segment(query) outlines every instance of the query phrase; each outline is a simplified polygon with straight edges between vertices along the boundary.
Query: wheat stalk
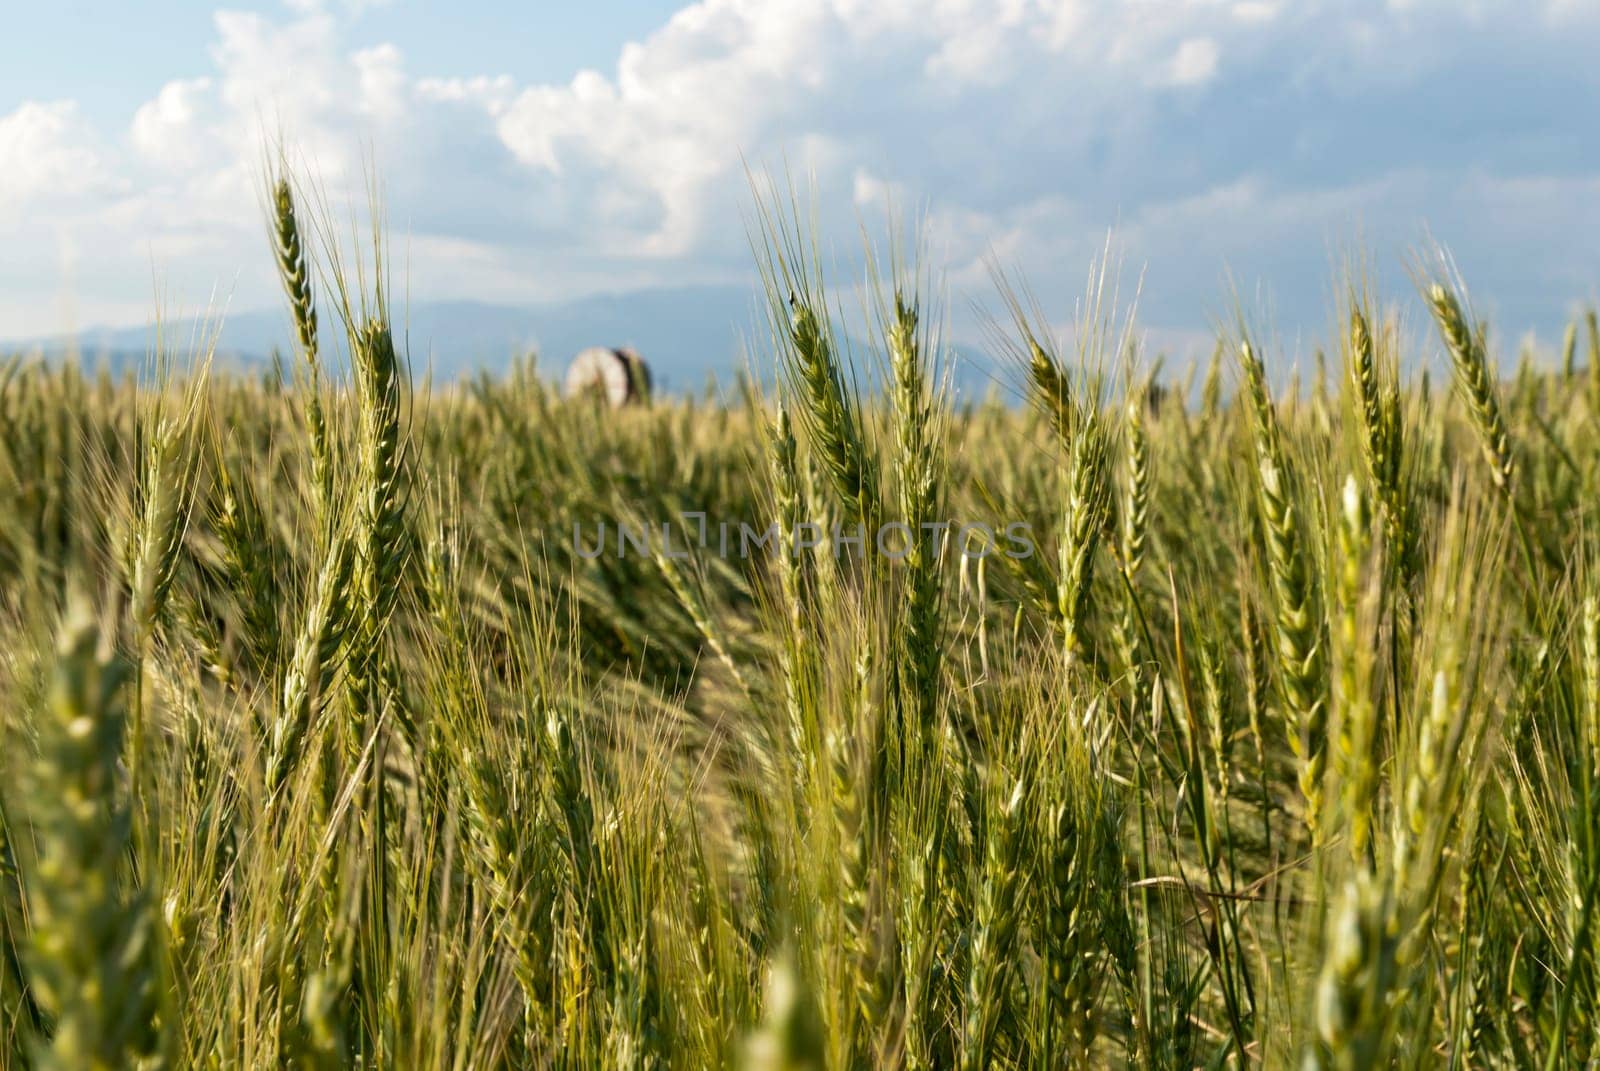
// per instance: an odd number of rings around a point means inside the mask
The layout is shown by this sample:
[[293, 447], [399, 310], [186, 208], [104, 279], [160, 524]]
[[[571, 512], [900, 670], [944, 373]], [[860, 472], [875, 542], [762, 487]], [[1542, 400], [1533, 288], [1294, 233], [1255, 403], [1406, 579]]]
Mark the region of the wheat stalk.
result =
[[1374, 695], [1374, 634], [1377, 628], [1375, 598], [1381, 588], [1368, 570], [1371, 553], [1369, 509], [1354, 476], [1348, 477], [1342, 494], [1336, 575], [1338, 613], [1334, 641], [1337, 667], [1335, 698], [1338, 710], [1336, 741], [1336, 782], [1340, 785], [1342, 814], [1352, 859], [1363, 860], [1370, 844], [1372, 797], [1378, 783], [1377, 757], [1372, 753], [1376, 744], [1377, 710]]
[[904, 561], [905, 629], [897, 635], [900, 702], [910, 716], [910, 725], [923, 740], [931, 731], [936, 706], [944, 636], [942, 593], [938, 568], [940, 551], [925, 537], [923, 525], [938, 521], [943, 503], [943, 428], [934, 411], [939, 399], [929, 387], [925, 351], [919, 331], [920, 315], [918, 303], [897, 290], [887, 337], [893, 381], [896, 436], [895, 472], [900, 522], [908, 528], [912, 539]]
[[803, 401], [802, 420], [840, 502], [846, 507], [850, 521], [858, 522], [869, 532], [875, 531], [879, 507], [877, 468], [866, 441], [858, 406], [846, 386], [844, 375], [837, 359], [829, 329], [822, 314], [811, 303], [808, 297], [797, 295], [792, 298], [792, 313], [785, 355], [787, 369], [795, 391]]
[[1023, 841], [1028, 803], [1025, 779], [1018, 779], [1003, 796], [998, 789], [990, 789], [981, 883], [976, 905], [961, 1043], [961, 1067], [973, 1071], [989, 1066], [994, 1057], [995, 1033], [1008, 1008], [1012, 952], [1019, 928], [1016, 904], [1025, 879], [1023, 871]]
[[1319, 595], [1310, 563], [1291, 472], [1280, 439], [1276, 414], [1267, 392], [1264, 367], [1247, 339], [1240, 345], [1240, 359], [1253, 412], [1252, 424], [1257, 466], [1257, 496], [1276, 608], [1277, 658], [1288, 740], [1300, 764], [1298, 778], [1306, 806], [1306, 822], [1314, 842], [1321, 843], [1322, 772], [1325, 764], [1326, 696], [1325, 648]]
[[292, 312], [299, 352], [306, 365], [308, 377], [303, 390], [306, 427], [312, 462], [312, 489], [319, 510], [324, 509], [331, 486], [333, 462], [327, 421], [322, 407], [320, 358], [317, 317], [312, 283], [293, 191], [288, 178], [281, 175], [271, 189], [273, 246], [280, 279]]
[[1504, 418], [1496, 384], [1495, 371], [1489, 360], [1483, 334], [1470, 327], [1460, 301], [1454, 292], [1441, 283], [1433, 283], [1427, 290], [1427, 300], [1451, 359], [1457, 388], [1466, 404], [1494, 485], [1508, 498], [1512, 496], [1516, 471], [1510, 435]]
[[31, 822], [40, 846], [29, 897], [33, 937], [30, 988], [52, 1021], [49, 1037], [38, 1039], [35, 1067], [108, 1071], [161, 1057], [166, 1047], [160, 1013], [164, 983], [159, 924], [149, 888], [124, 891], [121, 876], [133, 833], [133, 808], [119, 788], [118, 766], [126, 724], [123, 692], [132, 670], [126, 662], [106, 652], [94, 618], [80, 604], [62, 626], [58, 659], [52, 674], [48, 709], [40, 725], [40, 750], [30, 778]]

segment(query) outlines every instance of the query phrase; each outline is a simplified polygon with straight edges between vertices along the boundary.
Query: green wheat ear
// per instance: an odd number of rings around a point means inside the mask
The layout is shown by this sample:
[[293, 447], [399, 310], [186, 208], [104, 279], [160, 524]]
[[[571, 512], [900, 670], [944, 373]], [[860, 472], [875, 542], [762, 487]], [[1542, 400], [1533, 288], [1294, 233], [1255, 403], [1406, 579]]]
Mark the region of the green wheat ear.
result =
[[325, 508], [332, 477], [328, 426], [320, 392], [321, 371], [315, 298], [293, 189], [287, 177], [280, 176], [271, 190], [273, 248], [281, 282], [294, 319], [298, 350], [305, 363], [308, 375], [303, 389], [304, 413], [313, 475], [312, 486], [319, 509]]
[[1306, 805], [1306, 819], [1314, 844], [1321, 844], [1322, 775], [1324, 770], [1327, 715], [1326, 648], [1322, 625], [1321, 597], [1312, 568], [1311, 552], [1299, 504], [1298, 487], [1281, 440], [1278, 419], [1269, 394], [1262, 360], [1247, 338], [1240, 343], [1239, 357], [1250, 405], [1257, 466], [1257, 499], [1275, 605], [1279, 677], [1288, 741], [1299, 765], [1298, 779]]
[[1435, 283], [1427, 291], [1427, 300], [1452, 361], [1456, 384], [1466, 403], [1494, 484], [1509, 497], [1513, 492], [1515, 464], [1509, 432], [1502, 410], [1495, 379], [1495, 371], [1490, 362], [1483, 333], [1471, 328], [1458, 296], [1444, 285]]
[[[943, 507], [946, 477], [942, 387], [931, 380], [933, 355], [926, 351], [917, 298], [897, 290], [887, 339], [894, 387], [893, 403], [896, 437], [894, 464], [900, 521], [920, 535], [924, 524], [937, 519]], [[901, 702], [916, 733], [928, 733], [935, 717], [944, 638], [943, 597], [939, 574], [938, 548], [918, 538], [907, 555], [904, 586], [905, 628], [896, 640], [900, 653], [895, 670], [901, 680]]]
[[785, 357], [794, 392], [804, 401], [801, 417], [838, 497], [852, 519], [872, 529], [879, 510], [877, 467], [864, 431], [859, 401], [854, 395], [834, 347], [824, 308], [821, 312], [803, 296], [794, 300]]
[[295, 322], [297, 340], [307, 361], [315, 367], [318, 354], [317, 319], [311, 282], [303, 247], [292, 188], [287, 178], [280, 178], [273, 187], [273, 201], [275, 250], [281, 280], [290, 303]]
[[36, 1067], [70, 1069], [125, 1068], [160, 1055], [163, 1043], [157, 1020], [162, 980], [159, 932], [146, 889], [126, 892], [120, 879], [132, 836], [132, 807], [119, 791], [119, 762], [125, 727], [123, 688], [132, 671], [123, 659], [102, 651], [97, 628], [86, 611], [75, 611], [62, 631], [61, 644], [39, 728], [39, 753], [30, 777], [30, 811], [39, 854], [28, 888], [34, 933], [30, 980], [35, 996], [54, 1024], [49, 1037], [37, 1040]]

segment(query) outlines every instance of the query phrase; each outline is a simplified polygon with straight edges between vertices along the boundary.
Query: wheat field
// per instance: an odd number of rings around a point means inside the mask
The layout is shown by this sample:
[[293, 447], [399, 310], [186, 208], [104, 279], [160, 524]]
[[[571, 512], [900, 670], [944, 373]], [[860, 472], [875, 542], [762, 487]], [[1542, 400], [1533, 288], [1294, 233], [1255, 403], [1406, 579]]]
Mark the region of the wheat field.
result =
[[[263, 373], [212, 372], [205, 339], [163, 340], [139, 378], [17, 356], [0, 374], [0, 1068], [1159, 1068], [1578, 1067], [1600, 1056], [1600, 587], [1592, 507], [1600, 493], [1600, 339], [1593, 314], [1572, 324], [1560, 353], [1511, 355], [1444, 263], [1424, 258], [1412, 286], [1381, 293], [1353, 271], [1305, 375], [1245, 316], [1220, 329], [1213, 358], [1177, 375], [1146, 352], [1104, 269], [1063, 309], [1002, 284], [1004, 389], [982, 401], [952, 396], [946, 346], [925, 274], [890, 258], [872, 278], [863, 331], [836, 328], [844, 287], [789, 213], [765, 212], [757, 245], [771, 323], [757, 341], [776, 383], [614, 410], [558, 396], [535, 364], [449, 386], [419, 381], [390, 308], [381, 243], [342, 258], [287, 179], [268, 198], [295, 351]], [[1044, 319], [1077, 308], [1071, 333]]]

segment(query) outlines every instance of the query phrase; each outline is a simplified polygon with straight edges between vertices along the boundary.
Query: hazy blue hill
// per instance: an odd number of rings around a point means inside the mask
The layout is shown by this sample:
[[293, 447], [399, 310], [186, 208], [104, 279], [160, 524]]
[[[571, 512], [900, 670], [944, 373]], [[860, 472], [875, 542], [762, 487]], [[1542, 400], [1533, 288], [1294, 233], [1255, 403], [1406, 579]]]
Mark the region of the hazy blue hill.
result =
[[[408, 307], [399, 322], [418, 380], [430, 374], [435, 382], [451, 381], [484, 370], [501, 373], [516, 356], [537, 351], [541, 372], [556, 378], [577, 351], [593, 345], [632, 346], [644, 355], [660, 388], [675, 392], [699, 392], [713, 376], [725, 390], [732, 387], [735, 372], [743, 363], [744, 341], [751, 341], [762, 362], [757, 369], [766, 380], [771, 372], [764, 315], [753, 289], [727, 286], [694, 286], [598, 295], [568, 302], [518, 306], [468, 302], [415, 302]], [[275, 351], [288, 352], [291, 328], [285, 308], [231, 312], [221, 327], [217, 365], [236, 368], [264, 367]], [[0, 343], [0, 351], [38, 349], [57, 355], [73, 346], [91, 363], [105, 361], [116, 371], [142, 366], [156, 334], [151, 326], [87, 329], [71, 342], [61, 338]], [[965, 396], [981, 395], [995, 376], [986, 363], [972, 354], [964, 354], [956, 377]], [[163, 336], [182, 353], [197, 330], [193, 320], [164, 325]], [[324, 347], [337, 347], [336, 324], [326, 308], [322, 313]]]

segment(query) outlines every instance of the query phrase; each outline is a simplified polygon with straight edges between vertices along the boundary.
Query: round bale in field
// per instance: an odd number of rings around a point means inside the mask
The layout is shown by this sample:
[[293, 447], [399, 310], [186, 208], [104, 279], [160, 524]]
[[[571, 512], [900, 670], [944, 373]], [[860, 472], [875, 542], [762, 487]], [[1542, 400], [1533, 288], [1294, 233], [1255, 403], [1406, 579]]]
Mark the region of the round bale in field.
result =
[[583, 350], [573, 360], [566, 373], [564, 388], [567, 397], [575, 397], [596, 391], [613, 409], [644, 400], [648, 395], [651, 384], [649, 370], [640, 356], [633, 349], [596, 346]]

